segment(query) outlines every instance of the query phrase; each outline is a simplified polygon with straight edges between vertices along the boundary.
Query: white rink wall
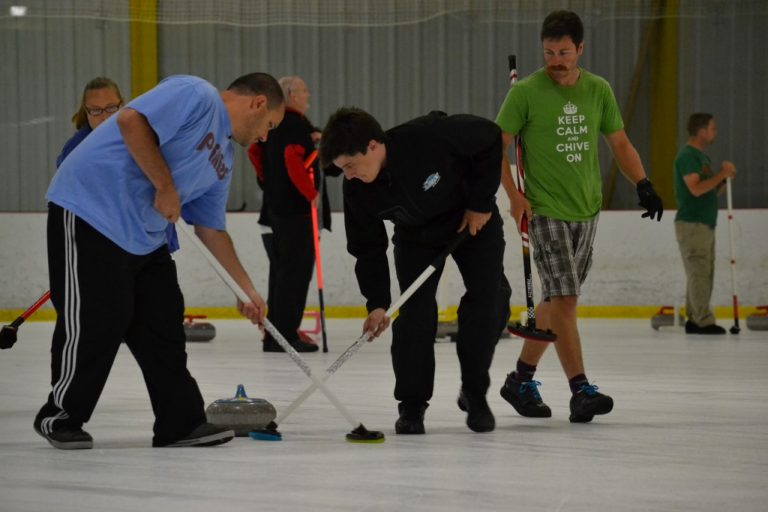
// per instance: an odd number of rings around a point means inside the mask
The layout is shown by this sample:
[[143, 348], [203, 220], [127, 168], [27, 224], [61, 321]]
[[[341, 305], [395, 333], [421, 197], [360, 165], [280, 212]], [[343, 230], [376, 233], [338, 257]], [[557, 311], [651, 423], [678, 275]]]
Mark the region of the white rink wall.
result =
[[[684, 296], [684, 276], [674, 233], [674, 211], [666, 211], [661, 223], [640, 218], [640, 211], [608, 211], [601, 214], [592, 270], [583, 291], [581, 304], [599, 306], [631, 306], [682, 303]], [[46, 213], [1, 213], [0, 222], [0, 310], [25, 309], [48, 288], [45, 233]], [[734, 215], [734, 243], [737, 260], [737, 289], [741, 305], [750, 306], [768, 303], [768, 210], [737, 210]], [[334, 213], [332, 233], [324, 232], [321, 243], [323, 260], [324, 294], [326, 306], [359, 306], [363, 304], [354, 275], [354, 260], [347, 254], [342, 213]], [[187, 307], [225, 307], [233, 305], [234, 297], [192, 245], [180, 234], [182, 248], [176, 255], [180, 281]], [[244, 265], [251, 275], [258, 290], [266, 295], [268, 266], [255, 213], [233, 213], [228, 215], [228, 228]], [[717, 259], [713, 304], [718, 307], [731, 305], [730, 255], [727, 212], [721, 209], [717, 231]], [[506, 244], [505, 269], [513, 288], [513, 304], [525, 304], [520, 238], [504, 212]], [[454, 263], [448, 262], [438, 297], [441, 307], [456, 306], [463, 289], [460, 277]], [[308, 306], [318, 305], [314, 280], [309, 291]], [[534, 277], [538, 297], [538, 278]]]

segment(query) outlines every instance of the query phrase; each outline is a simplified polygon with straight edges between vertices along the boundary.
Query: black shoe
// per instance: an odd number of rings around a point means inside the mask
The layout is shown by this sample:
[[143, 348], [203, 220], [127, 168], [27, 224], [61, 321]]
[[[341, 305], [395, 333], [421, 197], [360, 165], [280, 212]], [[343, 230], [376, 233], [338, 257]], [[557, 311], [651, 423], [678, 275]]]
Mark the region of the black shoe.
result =
[[530, 380], [526, 381], [516, 380], [514, 372], [507, 376], [505, 383], [500, 390], [500, 395], [508, 402], [509, 402], [520, 415], [526, 417], [551, 417], [552, 413], [550, 408], [544, 403], [538, 390], [541, 383], [537, 381]]
[[457, 400], [457, 404], [460, 410], [467, 412], [466, 424], [473, 432], [492, 432], [495, 428], [495, 419], [484, 395], [476, 394], [468, 394], [462, 389]]
[[[318, 351], [318, 347], [316, 344], [308, 343], [297, 340], [288, 343], [298, 352], [314, 352]], [[263, 342], [263, 352], [285, 352], [283, 348], [271, 337], [267, 336]]]
[[212, 446], [226, 443], [234, 438], [234, 430], [227, 427], [218, 426], [210, 423], [202, 423], [189, 434], [181, 439], [171, 443], [161, 444], [153, 441], [153, 447], [201, 447]]
[[613, 401], [611, 397], [598, 392], [596, 385], [582, 384], [579, 390], [572, 397], [570, 401], [570, 407], [571, 413], [569, 419], [571, 423], [587, 423], [591, 421], [595, 415], [600, 415], [609, 413], [613, 408]]
[[715, 335], [722, 335], [726, 333], [725, 329], [719, 325], [713, 324], [705, 326], [699, 326], [689, 320], [685, 325], [685, 330], [686, 334], [692, 334]]
[[425, 411], [428, 407], [428, 403], [410, 403], [400, 402], [398, 406], [399, 417], [395, 424], [395, 430], [396, 434], [425, 434], [424, 419]]
[[38, 434], [48, 440], [49, 443], [56, 448], [64, 450], [89, 449], [93, 449], [93, 440], [92, 436], [80, 428], [71, 427], [65, 426], [55, 430], [47, 434], [43, 432], [39, 426], [35, 423], [34, 428]]

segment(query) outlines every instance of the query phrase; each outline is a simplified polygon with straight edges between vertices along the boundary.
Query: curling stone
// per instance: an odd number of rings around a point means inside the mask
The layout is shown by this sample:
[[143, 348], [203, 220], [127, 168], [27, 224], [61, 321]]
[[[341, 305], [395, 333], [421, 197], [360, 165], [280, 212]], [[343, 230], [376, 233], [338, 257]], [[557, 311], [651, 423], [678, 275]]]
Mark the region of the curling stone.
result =
[[266, 400], [258, 398], [249, 398], [246, 394], [243, 384], [238, 384], [236, 396], [231, 398], [216, 400], [207, 407], [206, 412], [208, 422], [233, 429], [237, 437], [247, 437], [250, 431], [263, 429], [276, 418], [276, 411], [273, 405]]
[[762, 331], [768, 330], [768, 305], [761, 306], [756, 307], [760, 312], [748, 316], [746, 320], [747, 327], [751, 330], [755, 330]]
[[448, 321], [446, 322], [438, 322], [437, 326], [436, 337], [436, 341], [441, 341], [445, 339], [449, 341], [455, 342], [457, 340], [458, 332], [458, 325], [457, 321]]
[[680, 326], [684, 325], [685, 321], [682, 315], [678, 314], [677, 323], [675, 323], [674, 312], [674, 306], [662, 306], [656, 314], [651, 319], [651, 325], [654, 330], [659, 330], [660, 327], [674, 326], [675, 325]]
[[[439, 342], [447, 340], [452, 342], [456, 342], [458, 338], [458, 321], [451, 321], [449, 322], [438, 322], [436, 334], [436, 342]], [[505, 327], [500, 334], [498, 339], [503, 339], [510, 338], [510, 334]]]
[[207, 317], [204, 315], [185, 315], [185, 319], [183, 324], [187, 342], [207, 342], [211, 340], [215, 337], [216, 331], [214, 326], [207, 322], [194, 322], [194, 319], [201, 319]]

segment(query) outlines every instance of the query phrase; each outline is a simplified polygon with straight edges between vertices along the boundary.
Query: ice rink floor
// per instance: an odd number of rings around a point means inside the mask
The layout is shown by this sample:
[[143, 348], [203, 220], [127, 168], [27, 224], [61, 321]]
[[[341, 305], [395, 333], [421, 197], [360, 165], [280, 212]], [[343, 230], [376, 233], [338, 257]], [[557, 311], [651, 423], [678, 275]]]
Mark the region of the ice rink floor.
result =
[[[515, 339], [500, 340], [493, 366], [489, 402], [496, 416], [497, 430], [481, 435], [469, 431], [455, 402], [460, 380], [454, 343], [438, 343], [435, 395], [427, 412], [425, 436], [396, 436], [393, 429], [396, 414], [388, 336], [363, 348], [328, 381], [329, 388], [351, 412], [370, 429], [383, 430], [387, 442], [376, 445], [350, 444], [343, 437], [352, 427], [319, 391], [280, 426], [284, 441], [270, 442], [240, 438], [216, 448], [151, 449], [152, 414], [143, 381], [133, 357], [123, 347], [92, 419], [85, 427], [94, 437], [94, 450], [56, 451], [32, 430], [32, 419], [49, 392], [49, 341], [53, 323], [24, 323], [16, 347], [0, 352], [0, 512], [182, 511], [608, 511], [768, 511], [768, 333], [743, 330], [739, 336], [687, 336], [680, 330], [652, 331], [648, 321], [587, 319], [580, 322], [589, 378], [616, 401], [614, 411], [590, 424], [568, 423], [569, 390], [553, 349], [546, 355], [537, 375], [544, 399], [553, 409], [552, 419], [522, 419], [497, 393], [507, 372], [513, 368], [521, 343]], [[285, 354], [261, 353], [257, 330], [244, 321], [214, 321], [218, 334], [212, 342], [189, 344], [190, 367], [207, 402], [233, 396], [237, 383], [244, 383], [250, 396], [268, 399], [279, 409], [291, 403], [311, 382]], [[330, 353], [303, 354], [318, 376], [358, 337], [361, 320], [328, 320]]]

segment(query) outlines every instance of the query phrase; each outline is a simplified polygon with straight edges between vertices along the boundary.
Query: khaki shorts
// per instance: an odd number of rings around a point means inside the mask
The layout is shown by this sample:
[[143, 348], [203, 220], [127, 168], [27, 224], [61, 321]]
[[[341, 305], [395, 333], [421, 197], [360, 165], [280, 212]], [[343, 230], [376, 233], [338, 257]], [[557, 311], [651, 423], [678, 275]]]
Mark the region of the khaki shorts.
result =
[[543, 299], [547, 300], [551, 297], [580, 295], [580, 289], [587, 276], [592, 264], [593, 245], [599, 216], [585, 222], [570, 222], [534, 215], [530, 225], [529, 233], [533, 250], [533, 256], [541, 281]]

